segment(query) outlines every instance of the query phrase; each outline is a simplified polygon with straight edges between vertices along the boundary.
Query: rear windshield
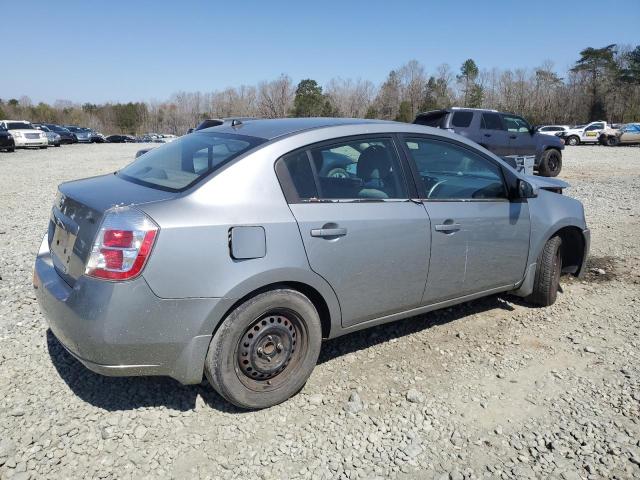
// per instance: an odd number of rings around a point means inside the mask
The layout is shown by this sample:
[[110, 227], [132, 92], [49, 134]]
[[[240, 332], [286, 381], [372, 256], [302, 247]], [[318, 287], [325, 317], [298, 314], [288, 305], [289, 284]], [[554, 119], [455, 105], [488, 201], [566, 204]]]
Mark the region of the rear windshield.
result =
[[33, 127], [30, 123], [22, 122], [7, 122], [7, 129], [10, 130], [29, 129], [33, 129]]
[[186, 135], [172, 142], [150, 150], [120, 171], [116, 173], [123, 178], [149, 187], [172, 191], [184, 190], [239, 155], [266, 141], [260, 138], [238, 135], [206, 132]]
[[419, 115], [414, 121], [414, 124], [416, 124], [433, 127], [443, 127], [444, 122], [447, 112], [445, 111], [438, 111]]

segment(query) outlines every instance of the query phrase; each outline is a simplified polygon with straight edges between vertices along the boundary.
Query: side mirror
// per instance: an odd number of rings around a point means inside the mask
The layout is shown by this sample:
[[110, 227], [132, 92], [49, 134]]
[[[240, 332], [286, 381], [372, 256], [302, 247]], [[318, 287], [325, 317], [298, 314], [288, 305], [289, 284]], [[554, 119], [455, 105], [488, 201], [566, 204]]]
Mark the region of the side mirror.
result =
[[534, 187], [528, 182], [519, 178], [518, 183], [518, 194], [519, 198], [533, 198], [537, 197], [537, 193]]

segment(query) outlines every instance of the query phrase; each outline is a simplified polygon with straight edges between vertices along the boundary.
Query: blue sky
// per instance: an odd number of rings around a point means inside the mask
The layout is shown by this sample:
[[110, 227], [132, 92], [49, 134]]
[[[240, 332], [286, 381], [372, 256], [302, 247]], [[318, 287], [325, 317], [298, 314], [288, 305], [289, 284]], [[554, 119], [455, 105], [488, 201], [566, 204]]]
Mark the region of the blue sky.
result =
[[28, 5], [18, 1], [3, 2], [1, 28], [5, 46], [0, 77], [0, 99], [29, 95], [35, 102], [65, 99], [80, 102], [93, 102], [165, 99], [177, 91], [209, 91], [271, 79], [285, 72], [296, 82], [303, 78], [314, 78], [322, 84], [335, 76], [383, 81], [390, 70], [414, 58], [431, 71], [444, 62], [457, 71], [464, 60], [472, 57], [481, 68], [533, 67], [548, 59], [554, 62], [558, 72], [565, 72], [586, 46], [600, 47], [611, 43], [640, 45], [640, 4], [638, 0], [586, 1], [393, 1], [252, 1], [210, 2], [117, 1], [30, 1]]

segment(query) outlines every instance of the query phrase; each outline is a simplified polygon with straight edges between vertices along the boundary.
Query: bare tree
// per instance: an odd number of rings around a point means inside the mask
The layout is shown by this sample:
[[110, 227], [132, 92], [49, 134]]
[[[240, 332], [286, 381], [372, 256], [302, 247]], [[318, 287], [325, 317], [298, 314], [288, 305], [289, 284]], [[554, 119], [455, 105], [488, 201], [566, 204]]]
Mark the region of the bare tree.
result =
[[289, 76], [282, 74], [278, 79], [268, 82], [261, 82], [258, 87], [258, 112], [260, 116], [268, 118], [277, 118], [286, 117], [292, 106], [295, 93], [292, 81]]
[[360, 79], [354, 80], [337, 77], [330, 80], [324, 90], [326, 93], [339, 116], [357, 118], [361, 118], [365, 116], [370, 105], [375, 95], [376, 89], [372, 82]]

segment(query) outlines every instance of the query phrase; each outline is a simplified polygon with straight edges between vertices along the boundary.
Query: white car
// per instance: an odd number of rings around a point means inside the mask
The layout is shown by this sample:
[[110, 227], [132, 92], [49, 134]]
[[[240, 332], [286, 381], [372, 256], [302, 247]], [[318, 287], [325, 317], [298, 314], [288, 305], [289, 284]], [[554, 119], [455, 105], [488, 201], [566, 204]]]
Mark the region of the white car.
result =
[[557, 136], [558, 133], [566, 131], [570, 129], [570, 126], [566, 125], [544, 125], [539, 127], [536, 131], [542, 134], [549, 135], [553, 135]]
[[582, 143], [589, 143], [598, 144], [600, 133], [610, 126], [604, 121], [595, 121], [586, 125], [576, 128], [569, 129], [563, 132], [559, 132], [559, 136], [564, 139], [567, 145], [578, 145]]
[[22, 120], [1, 120], [0, 124], [13, 135], [16, 148], [38, 147], [44, 149], [48, 147], [48, 139], [45, 133], [35, 128], [30, 122]]

